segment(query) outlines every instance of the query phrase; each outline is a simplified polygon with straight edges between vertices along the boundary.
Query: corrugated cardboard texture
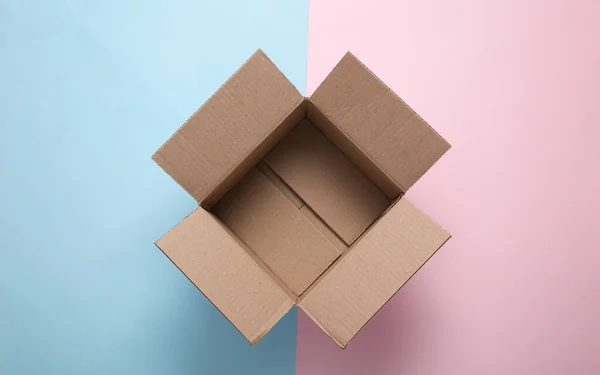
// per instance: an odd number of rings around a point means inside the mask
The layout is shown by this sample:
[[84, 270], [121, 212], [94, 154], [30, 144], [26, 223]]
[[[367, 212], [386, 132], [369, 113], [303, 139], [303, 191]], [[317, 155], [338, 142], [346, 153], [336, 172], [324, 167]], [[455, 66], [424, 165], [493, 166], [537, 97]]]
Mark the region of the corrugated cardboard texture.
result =
[[363, 233], [388, 206], [388, 198], [332, 143], [306, 118], [292, 130], [264, 159], [277, 175], [298, 194], [317, 215], [343, 239], [346, 244], [350, 244]]
[[217, 202], [243, 177], [248, 170], [257, 164], [271, 148], [277, 144], [281, 138], [285, 136], [304, 116], [305, 112], [305, 105], [302, 101], [281, 123], [258, 144], [255, 149], [251, 151], [249, 155], [240, 162], [212, 191], [204, 200], [199, 203], [206, 209], [210, 209]]
[[311, 97], [313, 104], [344, 132], [351, 141], [356, 145], [397, 184], [400, 189], [406, 192], [451, 146], [405, 103], [373, 74], [355, 57], [351, 53], [347, 53]]
[[448, 233], [403, 197], [361, 238], [303, 295], [299, 304], [316, 323], [329, 334], [338, 345], [344, 347], [351, 339], [368, 321], [397, 291], [450, 237]]
[[304, 214], [318, 230], [326, 236], [334, 246], [338, 249], [341, 254], [349, 248], [349, 246], [329, 227], [318, 216], [309, 206], [305, 205], [300, 208], [300, 212]]
[[279, 176], [264, 162], [260, 162], [257, 167], [291, 202], [294, 206], [298, 208], [303, 215], [307, 217], [314, 226], [329, 239], [332, 244], [342, 253], [350, 247], [326, 224], [323, 221]]
[[[233, 185], [240, 176], [263, 156], [254, 150], [262, 144], [261, 151], [265, 154], [278, 139], [269, 136], [289, 114], [303, 102], [303, 97], [260, 49], [179, 129], [154, 155], [153, 159], [176, 181], [201, 204], [218, 186], [221, 194], [232, 186], [223, 186], [223, 181], [228, 181], [229, 185]], [[246, 163], [245, 168], [235, 169], [249, 158], [253, 159]], [[217, 200], [220, 194], [213, 194], [213, 201]], [[205, 207], [215, 202], [208, 202]], [[296, 124], [292, 121], [290, 127]], [[265, 144], [265, 139], [271, 141]]]
[[310, 99], [304, 99], [260, 49], [154, 154], [153, 159], [200, 203], [200, 207], [158, 241], [157, 245], [251, 343], [255, 343], [297, 302], [342, 348], [449, 237], [448, 233], [401, 196], [450, 146], [437, 133], [351, 54], [345, 56]]
[[247, 249], [242, 248], [238, 242], [228, 234], [211, 214], [199, 208], [191, 214], [155, 243], [173, 262], [232, 323], [253, 345], [293, 306], [294, 302], [288, 295], [249, 254]]
[[321, 111], [308, 99], [306, 114], [313, 124], [323, 132], [329, 140], [333, 143], [359, 168], [368, 178], [372, 182], [390, 199], [394, 199], [400, 196], [403, 192], [395, 182], [371, 159], [339, 128]]
[[267, 177], [290, 201], [295, 207], [299, 209], [305, 205], [305, 203], [285, 182], [265, 163], [262, 161], [257, 165], [257, 169]]
[[300, 295], [341, 253], [281, 191], [264, 175], [258, 169], [254, 168], [214, 207], [213, 212], [238, 236], [295, 295]]

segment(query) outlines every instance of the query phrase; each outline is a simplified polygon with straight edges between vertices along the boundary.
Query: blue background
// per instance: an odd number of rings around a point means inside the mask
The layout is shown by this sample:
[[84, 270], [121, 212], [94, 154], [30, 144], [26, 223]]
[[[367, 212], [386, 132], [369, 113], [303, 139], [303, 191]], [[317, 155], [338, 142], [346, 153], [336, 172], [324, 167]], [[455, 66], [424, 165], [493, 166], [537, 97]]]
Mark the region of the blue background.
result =
[[296, 311], [292, 311], [253, 349], [243, 338], [152, 243], [196, 207], [194, 201], [150, 160], [151, 154], [181, 125], [255, 49], [262, 48], [303, 93], [305, 85], [308, 1], [275, 0], [267, 1], [48, 1], [0, 0], [0, 351], [0, 374], [290, 374], [294, 372], [296, 328]]

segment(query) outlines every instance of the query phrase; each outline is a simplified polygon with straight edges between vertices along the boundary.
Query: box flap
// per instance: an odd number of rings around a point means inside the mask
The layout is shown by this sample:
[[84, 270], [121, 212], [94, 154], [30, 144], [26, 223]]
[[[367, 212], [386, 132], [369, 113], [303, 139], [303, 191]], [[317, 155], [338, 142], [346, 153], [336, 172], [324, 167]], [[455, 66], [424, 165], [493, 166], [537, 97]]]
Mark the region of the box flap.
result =
[[[207, 206], [211, 205], [237, 181], [229, 177], [235, 172], [241, 177], [248, 170], [240, 171], [235, 170], [251, 155], [258, 161], [262, 156], [251, 154], [258, 148], [266, 153], [270, 147], [259, 147], [269, 136], [303, 101], [303, 97], [262, 51], [258, 49], [224, 85], [219, 88], [153, 156], [154, 160], [176, 181], [199, 202], [203, 203], [205, 199], [227, 179], [229, 186], [224, 187]], [[273, 144], [279, 139], [272, 139]]]
[[292, 130], [263, 160], [304, 200], [311, 209], [349, 245], [353, 243], [377, 218], [389, 205], [388, 199], [328, 138], [306, 118]]
[[403, 101], [371, 72], [351, 53], [347, 53], [309, 99], [325, 115], [391, 179], [404, 193], [450, 148], [449, 144]]
[[344, 347], [351, 339], [368, 321], [429, 258], [451, 237], [447, 232], [403, 197], [362, 237], [311, 286], [300, 299], [299, 305], [339, 346]]
[[253, 345], [295, 304], [293, 298], [252, 254], [243, 244], [230, 235], [214, 216], [200, 207], [155, 243], [172, 261]]

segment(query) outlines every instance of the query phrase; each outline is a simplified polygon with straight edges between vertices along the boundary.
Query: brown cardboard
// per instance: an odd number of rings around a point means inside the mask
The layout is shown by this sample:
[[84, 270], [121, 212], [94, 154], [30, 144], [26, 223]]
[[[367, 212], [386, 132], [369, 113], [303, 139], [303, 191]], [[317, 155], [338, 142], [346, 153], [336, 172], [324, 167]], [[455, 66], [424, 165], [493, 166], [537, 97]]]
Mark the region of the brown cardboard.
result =
[[299, 209], [305, 205], [305, 203], [276, 173], [264, 162], [262, 161], [256, 165], [257, 169], [263, 173], [280, 192], [282, 192], [286, 197], [295, 207]]
[[256, 342], [293, 306], [294, 301], [272, 277], [267, 270], [258, 263], [256, 259], [249, 255], [250, 251], [245, 249], [228, 234], [211, 214], [199, 208], [182, 221], [178, 225], [157, 241], [157, 245], [202, 292], [232, 323], [252, 344]]
[[215, 207], [213, 211], [232, 232], [253, 251], [278, 278], [298, 297], [341, 253], [284, 194], [280, 192], [272, 182], [257, 169], [252, 169]]
[[340, 254], [344, 252], [349, 246], [304, 202], [264, 161], [257, 164], [257, 169], [260, 171], [281, 191], [295, 207], [299, 209], [302, 214], [307, 217], [312, 224], [338, 249]]
[[300, 208], [300, 212], [304, 214], [313, 225], [338, 249], [340, 254], [344, 253], [349, 247], [325, 222], [309, 207], [309, 206], [305, 205]]
[[[254, 150], [261, 149], [268, 150], [277, 142], [282, 135], [299, 121], [303, 115], [281, 127], [282, 121], [302, 103], [303, 97], [260, 49], [251, 56], [237, 72], [202, 105], [170, 139], [154, 154], [153, 159], [176, 181], [200, 203], [205, 203], [205, 207], [212, 205], [235, 184], [236, 180], [261, 159]], [[204, 202], [210, 195], [212, 200]], [[221, 187], [224, 181], [229, 182]]]
[[347, 53], [311, 97], [312, 103], [326, 116], [390, 178], [397, 185], [401, 192], [406, 192], [451, 146], [403, 101], [373, 74], [351, 53]]
[[347, 136], [337, 125], [309, 100], [306, 105], [306, 115], [309, 120], [319, 128], [332, 143], [336, 145], [341, 152], [362, 172], [366, 175], [369, 180], [375, 185], [390, 199], [394, 199], [403, 193], [398, 186], [369, 156], [364, 153], [362, 149]]
[[398, 290], [450, 237], [447, 232], [409, 202], [406, 198], [401, 198], [390, 211], [359, 240], [329, 269], [301, 299], [300, 306], [335, 342], [344, 347], [367, 322]]
[[385, 195], [320, 131], [308, 119], [304, 119], [265, 157], [265, 161], [309, 206], [349, 245], [368, 228], [389, 204]]
[[350, 53], [344, 57], [311, 98], [303, 98], [261, 50], [257, 52], [152, 156], [156, 162], [199, 202], [200, 207], [158, 241], [157, 245], [253, 345], [294, 305], [298, 304], [342, 348], [442, 245], [450, 235], [402, 196], [442, 155], [451, 146]]

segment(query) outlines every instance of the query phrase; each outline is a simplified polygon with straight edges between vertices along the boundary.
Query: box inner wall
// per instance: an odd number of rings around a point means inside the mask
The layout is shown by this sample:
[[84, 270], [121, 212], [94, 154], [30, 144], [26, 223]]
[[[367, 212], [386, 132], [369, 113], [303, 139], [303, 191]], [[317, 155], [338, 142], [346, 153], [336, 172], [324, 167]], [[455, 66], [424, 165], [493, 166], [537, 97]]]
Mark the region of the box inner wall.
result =
[[379, 217], [390, 204], [388, 198], [309, 120], [305, 118], [297, 125], [215, 205], [212, 211], [221, 221], [235, 233], [295, 295], [299, 296]]

